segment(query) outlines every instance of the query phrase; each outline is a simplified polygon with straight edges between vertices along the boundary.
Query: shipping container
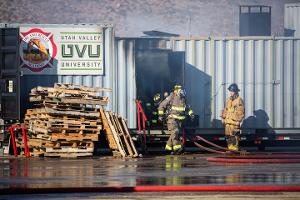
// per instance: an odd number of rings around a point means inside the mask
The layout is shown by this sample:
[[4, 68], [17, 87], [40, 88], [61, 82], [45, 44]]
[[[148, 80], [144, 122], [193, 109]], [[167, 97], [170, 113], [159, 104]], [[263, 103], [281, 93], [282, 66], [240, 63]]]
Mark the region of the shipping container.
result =
[[[188, 102], [199, 117], [199, 128], [221, 128], [222, 126], [220, 115], [225, 101], [228, 96], [227, 87], [234, 82], [238, 84], [241, 90], [240, 95], [245, 100], [246, 114], [243, 124], [243, 128], [263, 129], [282, 128], [300, 128], [300, 39], [285, 37], [233, 37], [221, 38], [195, 37], [193, 38], [154, 39], [140, 38], [118, 38], [116, 42], [118, 47], [118, 55], [122, 55], [122, 59], [118, 56], [117, 63], [117, 68], [126, 68], [135, 69], [135, 63], [136, 59], [132, 56], [137, 49], [172, 49], [173, 51], [185, 53], [185, 66], [184, 77], [188, 98]], [[131, 123], [137, 119], [128, 118]], [[132, 89], [136, 91], [135, 85], [131, 85]], [[131, 43], [131, 50], [126, 44]], [[127, 51], [132, 52], [128, 58]], [[142, 74], [139, 76], [147, 76], [147, 74]]]
[[[79, 84], [90, 86], [112, 88], [112, 92], [102, 94], [110, 97], [110, 102], [106, 109], [117, 112], [128, 120], [129, 128], [136, 128], [136, 106], [135, 101], [138, 97], [140, 80], [146, 79], [153, 70], [149, 69], [147, 74], [139, 72], [139, 66], [145, 67], [138, 57], [157, 54], [154, 52], [165, 52], [180, 53], [175, 58], [181, 57], [177, 63], [183, 62], [183, 72], [173, 62], [166, 62], [173, 71], [174, 77], [181, 75], [187, 92], [188, 102], [199, 117], [197, 121], [200, 128], [212, 129], [222, 127], [221, 120], [219, 116], [228, 95], [227, 88], [231, 83], [236, 82], [241, 90], [240, 95], [244, 99], [246, 108], [246, 115], [242, 128], [267, 129], [275, 128], [277, 129], [300, 128], [300, 39], [289, 37], [234, 37], [216, 38], [204, 37], [182, 38], [115, 38], [113, 27], [109, 25], [30, 25], [1, 24], [2, 28], [14, 28], [21, 37], [14, 35], [15, 41], [19, 41], [20, 51], [13, 51], [15, 55], [20, 54], [21, 59], [13, 59], [17, 66], [20, 61], [21, 81], [20, 95], [21, 103], [21, 113], [29, 106], [28, 97], [29, 91], [35, 86], [50, 86], [57, 82]], [[81, 69], [63, 70], [62, 67], [71, 67], [61, 62], [70, 60], [75, 62], [96, 60], [99, 64], [99, 68], [94, 66], [90, 69], [79, 67]], [[30, 40], [40, 38], [45, 47], [44, 53], [54, 55], [49, 59], [44, 61], [41, 55], [36, 57], [35, 43], [30, 44]], [[158, 62], [153, 62], [154, 67], [158, 66]], [[87, 55], [91, 55], [91, 59], [85, 59]], [[157, 83], [152, 81], [148, 85], [154, 85]], [[76, 56], [72, 59], [71, 50]], [[147, 62], [151, 62], [151, 58], [147, 58]]]
[[292, 4], [285, 4], [284, 17], [284, 26], [285, 36], [300, 37], [300, 3], [294, 3]]

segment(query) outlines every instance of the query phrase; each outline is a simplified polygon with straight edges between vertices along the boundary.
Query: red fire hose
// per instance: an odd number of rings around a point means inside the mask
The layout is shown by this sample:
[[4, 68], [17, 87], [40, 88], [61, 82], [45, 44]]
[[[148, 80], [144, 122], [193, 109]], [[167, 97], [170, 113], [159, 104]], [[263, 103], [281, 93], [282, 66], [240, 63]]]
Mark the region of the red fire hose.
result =
[[[247, 152], [230, 150], [221, 146], [215, 144], [197, 135], [196, 139], [200, 140], [218, 149], [220, 150], [218, 150], [217, 150], [203, 146], [194, 141], [193, 141], [196, 146], [202, 149], [212, 153], [223, 154], [227, 154], [227, 156], [211, 157], [207, 157], [207, 161], [211, 162], [226, 163], [300, 163], [300, 154], [290, 153], [281, 153], [269, 154], [271, 153], [263, 154], [255, 154]], [[230, 153], [240, 153], [240, 155], [230, 155]], [[225, 150], [223, 151], [219, 151], [221, 150]]]
[[206, 143], [221, 150], [224, 150], [228, 152], [237, 153], [247, 154], [247, 152], [245, 152], [234, 150], [229, 149], [218, 145], [207, 140], [202, 137], [198, 136], [196, 136], [196, 139], [201, 140]]
[[300, 192], [300, 186], [278, 185], [279, 186], [269, 185], [239, 185], [241, 186], [235, 185], [230, 185], [226, 186], [214, 185], [209, 186], [203, 185], [197, 186], [187, 185], [185, 186], [144, 186], [122, 187], [123, 186], [117, 187], [89, 187], [67, 188], [4, 188], [0, 189], [0, 194], [34, 194], [57, 193], [76, 193], [91, 192], [95, 193], [100, 192], [115, 192], [113, 193], [120, 192], [173, 192], [171, 191], [178, 192], [211, 192], [209, 191], [218, 192]]
[[280, 153], [282, 154], [250, 154], [246, 156], [238, 155], [240, 156], [234, 155], [227, 155], [229, 156], [224, 158], [237, 159], [300, 159], [300, 154], [284, 154]]
[[222, 157], [207, 157], [207, 161], [213, 162], [230, 163], [300, 163], [300, 159], [298, 158], [293, 159], [289, 158], [290, 159], [280, 158], [259, 158], [240, 158]]
[[228, 154], [226, 152], [222, 151], [220, 151], [206, 147], [205, 147], [201, 145], [196, 142], [194, 142], [194, 146], [195, 145], [200, 148], [207, 151], [212, 153], [223, 154]]

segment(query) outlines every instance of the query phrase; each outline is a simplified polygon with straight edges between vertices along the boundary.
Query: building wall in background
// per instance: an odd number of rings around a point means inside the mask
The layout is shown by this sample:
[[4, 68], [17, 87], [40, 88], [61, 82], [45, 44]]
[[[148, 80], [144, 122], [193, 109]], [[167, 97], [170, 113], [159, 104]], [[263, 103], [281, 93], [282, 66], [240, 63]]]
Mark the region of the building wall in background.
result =
[[300, 3], [296, 3], [298, 4], [287, 4], [285, 5], [284, 20], [285, 35], [288, 36], [300, 37]]
[[[150, 0], [146, 1], [138, 0], [62, 0], [0, 0], [0, 22], [7, 23], [20, 23], [27, 24], [31, 23], [48, 24], [63, 24], [86, 23], [109, 23], [114, 24], [117, 36], [135, 37], [143, 35], [141, 31], [155, 30], [176, 33], [185, 36], [191, 35], [214, 36], [239, 36], [239, 5], [263, 5], [272, 7], [272, 15], [271, 34], [277, 36], [282, 36], [284, 32], [284, 4], [299, 2], [299, 0], [183, 0]], [[188, 22], [191, 16], [191, 23]]]

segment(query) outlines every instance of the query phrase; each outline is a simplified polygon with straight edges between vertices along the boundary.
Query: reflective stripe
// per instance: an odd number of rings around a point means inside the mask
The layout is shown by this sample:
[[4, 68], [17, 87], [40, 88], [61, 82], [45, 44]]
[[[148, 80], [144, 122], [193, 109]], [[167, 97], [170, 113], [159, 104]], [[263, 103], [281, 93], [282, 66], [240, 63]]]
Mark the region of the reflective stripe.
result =
[[182, 148], [182, 144], [181, 146], [180, 144], [178, 145], [173, 146], [174, 151], [178, 150]]
[[175, 91], [177, 89], [181, 89], [183, 87], [180, 85], [175, 85], [174, 87]]
[[146, 103], [146, 106], [150, 107], [151, 105], [151, 103]]
[[158, 101], [160, 99], [160, 95], [155, 95], [153, 99], [155, 100], [153, 101]]
[[159, 110], [158, 113], [159, 115], [163, 115], [164, 113], [164, 111], [163, 110]]
[[153, 115], [157, 115], [157, 112], [153, 111], [155, 112], [152, 112]]
[[188, 115], [192, 115], [193, 113], [193, 111], [191, 109], [188, 113]]
[[152, 123], [157, 123], [157, 120], [152, 120]]
[[165, 150], [172, 151], [172, 147], [168, 145], [166, 145], [165, 148]]
[[185, 116], [180, 116], [172, 114], [169, 116], [169, 117], [180, 120], [184, 120], [185, 118]]
[[235, 150], [235, 151], [239, 150], [239, 149], [238, 145], [229, 144], [228, 147], [229, 150]]
[[175, 111], [185, 111], [185, 106], [172, 106], [171, 109]]

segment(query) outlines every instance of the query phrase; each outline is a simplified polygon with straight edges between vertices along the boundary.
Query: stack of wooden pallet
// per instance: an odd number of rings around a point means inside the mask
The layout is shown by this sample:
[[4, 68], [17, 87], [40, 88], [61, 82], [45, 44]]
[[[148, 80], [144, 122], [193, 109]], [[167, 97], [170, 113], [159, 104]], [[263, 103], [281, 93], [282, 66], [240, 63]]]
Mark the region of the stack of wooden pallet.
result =
[[102, 131], [102, 121], [100, 117], [100, 108], [108, 103], [108, 98], [100, 96], [99, 93], [107, 89], [97, 88], [92, 88], [81, 86], [66, 84], [55, 84], [55, 87], [38, 87], [31, 90], [30, 97], [30, 102], [34, 102], [34, 109], [28, 109], [24, 121], [28, 128], [28, 145], [32, 150], [31, 155], [63, 157], [68, 157], [91, 156], [94, 150], [94, 142], [99, 140], [100, 129]]

